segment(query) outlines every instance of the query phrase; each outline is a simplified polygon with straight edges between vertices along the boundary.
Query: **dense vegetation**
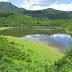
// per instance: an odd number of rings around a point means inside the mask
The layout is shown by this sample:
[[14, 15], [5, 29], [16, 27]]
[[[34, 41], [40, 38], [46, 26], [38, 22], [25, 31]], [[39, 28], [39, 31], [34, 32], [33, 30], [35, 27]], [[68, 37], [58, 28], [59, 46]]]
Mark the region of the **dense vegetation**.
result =
[[49, 8], [47, 9], [34, 11], [26, 11], [26, 15], [27, 14], [34, 17], [39, 17], [40, 19], [40, 17], [44, 18], [55, 19], [72, 19], [72, 12], [70, 11], [61, 11]]
[[[52, 9], [47, 9], [40, 11], [42, 10], [36, 11], [28, 11], [24, 9], [20, 8], [19, 8], [15, 6], [10, 3], [4, 2], [0, 2], [0, 35], [8, 35], [6, 36], [0, 36], [0, 72], [72, 72], [72, 48], [66, 51], [65, 55], [61, 53], [56, 49], [46, 44], [35, 42], [30, 41], [30, 40], [19, 38], [17, 36], [21, 36], [19, 37], [29, 34], [44, 33], [48, 34], [59, 33], [68, 33], [72, 35], [72, 12], [70, 11], [71, 12], [60, 11]], [[16, 36], [17, 37], [10, 37], [12, 36]]]
[[0, 12], [7, 12], [11, 13], [9, 12], [14, 13], [21, 13], [26, 14], [30, 16], [42, 18], [57, 19], [72, 19], [72, 11], [61, 11], [49, 8], [47, 9], [35, 11], [26, 10], [22, 8], [19, 8], [15, 6], [9, 2], [0, 2]]
[[[9, 31], [15, 30], [13, 31], [17, 33], [16, 34], [17, 36], [21, 36], [25, 34], [21, 32], [26, 32], [26, 28], [27, 30], [32, 30], [30, 31], [32, 33], [30, 34], [37, 33], [50, 33], [48, 34], [57, 33], [68, 33], [72, 35], [72, 31], [71, 33], [72, 29], [72, 19], [58, 19], [54, 20], [50, 19], [45, 18], [47, 19], [40, 18], [36, 18], [29, 16], [26, 15], [22, 13], [5, 13], [1, 12], [0, 15], [0, 27], [14, 27], [12, 30], [12, 28], [5, 31], [3, 30], [4, 31], [0, 30], [0, 34], [4, 34], [2, 35], [7, 34], [7, 33], [5, 32], [9, 32], [8, 33], [9, 35], [13, 35], [11, 34], [9, 34], [10, 33], [12, 33]], [[21, 33], [21, 35], [17, 35], [17, 34]], [[35, 30], [35, 32], [32, 31], [33, 30]], [[29, 31], [27, 32], [29, 35]]]
[[24, 39], [13, 37], [5, 36], [7, 37], [1, 36], [0, 37], [0, 72], [45, 72], [49, 71], [49, 67], [56, 61], [63, 56], [59, 51], [45, 44], [38, 43], [30, 41], [26, 39]]
[[8, 26], [6, 27], [10, 26], [8, 27], [22, 26], [26, 26], [24, 25], [29, 26], [50, 26], [54, 27], [52, 26], [58, 27], [58, 26], [62, 27], [68, 25], [69, 21], [71, 26], [72, 20], [72, 19], [62, 19], [58, 20], [44, 19], [38, 18], [34, 18], [30, 16], [24, 15], [26, 14], [18, 13], [0, 13], [0, 26]]
[[49, 46], [45, 44], [33, 42], [26, 39], [17, 38], [17, 37], [4, 36], [0, 36], [0, 72], [72, 72], [72, 48], [70, 48], [70, 49], [66, 51], [65, 55], [63, 57], [63, 54], [62, 54], [56, 49]]
[[58, 30], [58, 29], [63, 31], [64, 32], [72, 34], [71, 32], [72, 30], [72, 11], [60, 11], [53, 9], [50, 8], [48, 9], [36, 11], [30, 11], [20, 8], [19, 8], [8, 2], [0, 2], [0, 27], [22, 27], [27, 28], [24, 26], [28, 26], [32, 28], [29, 29], [34, 28], [31, 26], [46, 26], [44, 27], [36, 27], [36, 29], [40, 28], [41, 29], [53, 29]]
[[58, 60], [55, 64], [55, 72], [72, 72], [72, 47], [68, 50], [67, 50], [64, 57], [61, 58], [63, 59]]

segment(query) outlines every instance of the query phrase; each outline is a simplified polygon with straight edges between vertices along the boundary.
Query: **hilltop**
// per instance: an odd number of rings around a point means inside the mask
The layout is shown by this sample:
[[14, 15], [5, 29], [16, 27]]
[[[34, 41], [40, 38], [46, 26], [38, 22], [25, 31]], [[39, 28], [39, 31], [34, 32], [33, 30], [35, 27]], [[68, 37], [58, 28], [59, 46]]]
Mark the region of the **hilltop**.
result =
[[26, 11], [26, 14], [30, 15], [30, 16], [43, 18], [56, 19], [72, 19], [72, 11], [61, 11], [50, 8], [42, 10], [30, 11]]
[[19, 13], [23, 11], [24, 11], [24, 9], [16, 7], [16, 6], [9, 2], [0, 2], [0, 12], [11, 13], [15, 13], [19, 12]]
[[12, 4], [13, 3], [7, 2], [0, 2], [0, 12], [4, 12], [13, 13], [23, 13], [30, 16], [43, 18], [56, 19], [72, 19], [72, 11], [61, 11], [50, 8], [42, 10], [38, 10], [34, 11], [27, 10], [23, 8], [19, 8]]

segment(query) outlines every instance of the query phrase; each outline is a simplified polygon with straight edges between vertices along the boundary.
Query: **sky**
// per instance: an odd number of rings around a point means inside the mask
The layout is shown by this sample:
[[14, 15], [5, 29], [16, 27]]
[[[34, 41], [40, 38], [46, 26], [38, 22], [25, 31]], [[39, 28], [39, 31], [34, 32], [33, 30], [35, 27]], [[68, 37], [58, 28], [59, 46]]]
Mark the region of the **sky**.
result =
[[72, 11], [72, 0], [0, 0], [0, 2], [10, 2], [15, 5], [21, 8], [21, 7], [26, 9], [29, 10], [40, 10], [48, 8], [53, 8], [58, 10], [71, 11]]

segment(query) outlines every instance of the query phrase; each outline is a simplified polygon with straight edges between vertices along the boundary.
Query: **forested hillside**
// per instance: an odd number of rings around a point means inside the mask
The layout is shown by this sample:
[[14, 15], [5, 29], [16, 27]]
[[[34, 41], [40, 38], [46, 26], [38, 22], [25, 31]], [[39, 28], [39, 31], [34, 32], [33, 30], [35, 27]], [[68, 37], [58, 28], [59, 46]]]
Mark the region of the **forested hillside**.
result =
[[47, 9], [42, 10], [32, 11], [21, 8], [19, 8], [15, 6], [9, 2], [0, 2], [0, 12], [4, 12], [13, 13], [22, 13], [30, 16], [42, 18], [56, 19], [72, 19], [72, 11], [61, 11], [49, 8]]
[[20, 27], [21, 28], [22, 26], [23, 29], [27, 27], [29, 28], [38, 29], [46, 29], [44, 30], [49, 29], [53, 29], [57, 30], [55, 29], [59, 30], [57, 29], [64, 31], [63, 34], [64, 32], [71, 33], [72, 29], [72, 19], [54, 19], [56, 20], [52, 19], [44, 18], [39, 18], [35, 17], [35, 18], [24, 14], [22, 13], [5, 13], [1, 12], [0, 15], [0, 27]]
[[70, 11], [61, 11], [49, 8], [47, 9], [34, 11], [26, 11], [26, 14], [30, 15], [30, 16], [43, 18], [56, 19], [72, 19], [72, 12]]
[[[64, 35], [60, 36], [60, 38], [62, 37], [63, 39], [63, 36], [65, 41], [66, 36], [65, 38], [64, 34], [71, 34], [69, 35], [67, 40], [71, 42], [72, 40], [70, 40], [72, 35], [72, 11], [61, 11], [49, 8], [50, 9], [47, 9], [35, 11], [26, 10], [22, 8], [19, 8], [13, 5], [12, 3], [8, 2], [0, 2], [0, 72], [72, 72], [72, 47], [67, 48], [67, 51], [66, 49], [65, 54], [63, 50], [62, 52], [57, 49], [57, 47], [49, 45], [39, 41], [33, 41], [23, 38], [25, 39], [21, 38], [26, 35], [39, 34], [46, 34], [51, 35], [55, 34], [54, 36], [56, 37], [56, 34], [61, 35], [62, 34]], [[70, 45], [72, 46], [71, 43]], [[36, 36], [37, 38], [37, 35]], [[14, 36], [16, 37], [13, 37]]]

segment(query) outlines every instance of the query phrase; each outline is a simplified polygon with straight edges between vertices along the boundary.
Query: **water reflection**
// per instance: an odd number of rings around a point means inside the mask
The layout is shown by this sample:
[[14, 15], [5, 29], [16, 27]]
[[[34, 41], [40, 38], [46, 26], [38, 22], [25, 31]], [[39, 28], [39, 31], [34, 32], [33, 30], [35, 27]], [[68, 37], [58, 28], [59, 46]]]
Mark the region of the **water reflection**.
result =
[[71, 39], [72, 40], [71, 36], [67, 34], [55, 34], [51, 35], [43, 34], [35, 34], [33, 35], [29, 35], [22, 37], [25, 38], [30, 39], [30, 40], [43, 42], [53, 46], [55, 46], [63, 50], [65, 48], [67, 48], [72, 45]]

